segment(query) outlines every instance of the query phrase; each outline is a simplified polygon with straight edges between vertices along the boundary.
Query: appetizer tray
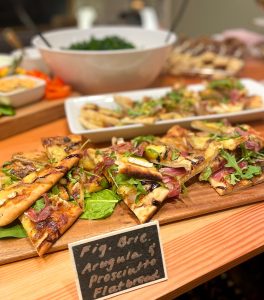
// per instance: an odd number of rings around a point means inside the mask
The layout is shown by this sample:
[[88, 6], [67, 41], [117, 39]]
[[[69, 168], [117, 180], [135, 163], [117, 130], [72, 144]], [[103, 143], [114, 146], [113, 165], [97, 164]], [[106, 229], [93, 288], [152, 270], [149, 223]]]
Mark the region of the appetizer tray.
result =
[[[251, 109], [230, 113], [195, 116], [186, 117], [177, 119], [163, 120], [150, 125], [136, 124], [103, 128], [96, 129], [92, 130], [84, 129], [79, 120], [80, 112], [84, 104], [89, 103], [94, 104], [111, 109], [116, 109], [117, 105], [114, 101], [113, 94], [108, 94], [92, 96], [73, 97], [65, 101], [65, 110], [68, 123], [71, 132], [75, 134], [81, 134], [86, 136], [94, 142], [101, 142], [110, 140], [112, 136], [119, 137], [130, 138], [137, 135], [157, 134], [161, 134], [167, 131], [173, 125], [178, 124], [182, 126], [189, 126], [193, 120], [216, 120], [226, 118], [233, 122], [245, 122], [260, 119], [264, 117], [264, 86], [256, 81], [249, 79], [243, 79], [240, 81], [244, 84], [250, 95], [257, 95], [262, 97], [263, 107], [255, 109]], [[116, 95], [120, 95], [128, 97], [136, 101], [140, 101], [144, 96], [156, 98], [161, 97], [172, 89], [168, 87], [166, 88], [159, 88], [117, 93]], [[195, 84], [193, 85], [189, 85], [188, 88], [195, 91], [199, 91], [204, 88], [204, 84]]]
[[[263, 196], [264, 192], [264, 183], [246, 189], [230, 195], [220, 196], [206, 183], [195, 183], [188, 186], [188, 191], [185, 195], [181, 196], [179, 200], [167, 200], [152, 219], [158, 220], [161, 225], [176, 221], [209, 213], [243, 205], [250, 204], [264, 200]], [[119, 229], [128, 227], [139, 224], [137, 219], [124, 203], [119, 203], [111, 217], [102, 220], [78, 220], [54, 245], [51, 249], [51, 253], [68, 248], [68, 243], [80, 240], [89, 237]], [[35, 251], [28, 238], [18, 239], [13, 238], [11, 239], [2, 239], [0, 242], [0, 265], [32, 257], [37, 256], [37, 252]]]

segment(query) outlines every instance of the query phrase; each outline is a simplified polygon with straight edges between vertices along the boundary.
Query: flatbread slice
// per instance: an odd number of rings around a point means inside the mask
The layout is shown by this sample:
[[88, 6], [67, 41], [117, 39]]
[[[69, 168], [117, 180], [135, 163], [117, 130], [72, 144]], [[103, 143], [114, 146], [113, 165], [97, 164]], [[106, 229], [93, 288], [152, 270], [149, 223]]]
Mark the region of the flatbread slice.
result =
[[220, 180], [222, 181], [217, 180], [213, 177], [211, 177], [210, 176], [209, 181], [211, 185], [220, 196], [225, 195], [239, 191], [254, 185], [264, 182], [264, 174], [263, 172], [260, 176], [256, 176], [250, 180], [247, 180], [243, 179], [234, 185], [232, 185], [226, 180]]
[[64, 176], [67, 171], [77, 164], [81, 156], [81, 150], [76, 150], [57, 163], [51, 166], [45, 168], [39, 171], [31, 173], [15, 184], [0, 191], [0, 226], [4, 226], [9, 224], [19, 216], [27, 209], [38, 199], [46, 192], [59, 180]]
[[13, 155], [12, 156], [11, 160], [3, 163], [1, 171], [7, 176], [9, 176], [12, 182], [18, 181], [22, 179], [29, 174], [35, 171], [40, 170], [49, 165], [50, 163], [47, 156], [45, 152], [41, 151], [34, 151], [30, 152], [20, 152]]
[[163, 202], [167, 197], [169, 193], [168, 189], [162, 186], [155, 188], [146, 195], [137, 200], [137, 189], [133, 186], [128, 186], [122, 185], [117, 190], [118, 193], [129, 208], [135, 215], [138, 219], [140, 223], [144, 223], [150, 220], [150, 219], [155, 213], [159, 208]]
[[38, 211], [34, 208], [31, 208], [25, 212], [23, 214], [20, 218], [20, 220], [30, 239], [39, 256], [44, 255], [50, 248], [60, 237], [78, 218], [82, 212], [82, 209], [77, 205], [69, 201], [64, 200], [57, 195], [54, 195], [50, 197], [46, 196], [45, 205], [42, 209]]
[[79, 135], [71, 135], [67, 136], [58, 136], [52, 137], [42, 138], [42, 144], [46, 152], [48, 157], [52, 163], [54, 163], [58, 162], [63, 159], [72, 152], [76, 150], [81, 149], [80, 148], [82, 144], [82, 137]]

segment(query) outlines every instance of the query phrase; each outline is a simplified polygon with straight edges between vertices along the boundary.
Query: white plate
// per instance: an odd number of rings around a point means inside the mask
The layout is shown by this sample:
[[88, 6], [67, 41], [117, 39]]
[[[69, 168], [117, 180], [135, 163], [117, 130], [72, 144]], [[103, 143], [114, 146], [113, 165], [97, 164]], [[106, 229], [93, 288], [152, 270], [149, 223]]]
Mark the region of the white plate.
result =
[[[233, 122], [245, 122], [264, 118], [264, 86], [256, 81], [249, 79], [241, 79], [242, 83], [244, 84], [250, 95], [258, 95], [262, 97], [263, 104], [262, 108], [246, 110], [240, 112], [198, 116], [194, 116], [178, 119], [166, 120], [158, 121], [152, 125], [135, 124], [115, 127], [102, 128], [94, 130], [85, 129], [79, 122], [79, 118], [81, 107], [86, 103], [93, 103], [104, 107], [113, 109], [118, 107], [113, 100], [113, 94], [108, 94], [92, 96], [88, 96], [69, 98], [65, 103], [65, 109], [70, 131], [75, 134], [81, 134], [86, 136], [94, 142], [98, 142], [109, 141], [113, 136], [118, 137], [130, 138], [138, 135], [161, 134], [166, 132], [171, 127], [176, 124], [178, 124], [185, 127], [190, 125], [191, 121], [196, 120], [215, 120], [223, 118], [227, 118]], [[172, 89], [169, 87], [163, 88], [147, 89], [142, 90], [118, 93], [118, 94], [130, 97], [137, 102], [145, 96], [149, 96], [155, 98], [161, 97]], [[196, 91], [202, 90], [205, 87], [201, 84], [196, 84], [194, 85], [189, 85], [189, 89]]]

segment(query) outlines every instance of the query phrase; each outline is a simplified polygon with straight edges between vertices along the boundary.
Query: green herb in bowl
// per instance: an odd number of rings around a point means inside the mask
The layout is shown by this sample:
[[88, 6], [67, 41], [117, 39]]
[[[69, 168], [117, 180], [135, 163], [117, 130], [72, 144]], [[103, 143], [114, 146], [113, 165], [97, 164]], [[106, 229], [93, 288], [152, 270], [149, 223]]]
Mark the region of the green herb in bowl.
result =
[[117, 36], [109, 36], [102, 39], [98, 39], [94, 37], [93, 37], [89, 40], [75, 43], [71, 44], [68, 49], [71, 50], [90, 50], [95, 51], [100, 50], [98, 51], [112, 50], [133, 49], [136, 47], [133, 44], [129, 42], [124, 39]]

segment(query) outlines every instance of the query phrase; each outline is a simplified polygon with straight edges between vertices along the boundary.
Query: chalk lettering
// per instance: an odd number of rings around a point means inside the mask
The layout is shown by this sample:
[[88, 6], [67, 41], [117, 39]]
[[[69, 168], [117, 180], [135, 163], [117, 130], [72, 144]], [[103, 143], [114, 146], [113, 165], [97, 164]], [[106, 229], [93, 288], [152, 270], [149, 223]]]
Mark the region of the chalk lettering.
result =
[[80, 255], [81, 259], [83, 257], [85, 253], [86, 253], [90, 250], [91, 246], [92, 245], [87, 245], [83, 247]]
[[124, 263], [125, 261], [125, 257], [123, 256], [118, 256], [116, 262], [117, 260], [117, 264]]
[[135, 244], [139, 241], [140, 243], [144, 243], [148, 240], [146, 238], [147, 234], [145, 233], [144, 233], [139, 236], [137, 235], [138, 236], [128, 238], [128, 237], [124, 235], [125, 236], [121, 236], [118, 242], [117, 246], [121, 248], [125, 247], [127, 245]]
[[130, 288], [139, 284], [141, 284], [156, 280], [160, 278], [160, 276], [158, 270], [157, 270], [151, 275], [147, 275], [145, 276], [143, 275], [139, 277], [132, 280], [128, 279], [127, 279], [126, 283], [126, 287], [129, 288]]
[[109, 287], [108, 291], [110, 295], [111, 294], [117, 292], [118, 292], [118, 290], [117, 286], [114, 285], [114, 286]]
[[152, 257], [153, 257], [155, 253], [154, 248], [156, 247], [156, 243], [152, 243], [149, 247], [148, 253], [149, 252], [151, 256]]
[[103, 287], [102, 289], [102, 287], [97, 287], [99, 288], [95, 288], [93, 296], [94, 299], [98, 297], [102, 292]]
[[100, 246], [98, 250], [100, 251], [100, 255], [99, 256], [100, 258], [104, 257], [105, 253], [107, 249], [107, 245], [105, 244], [104, 244]]
[[147, 241], [146, 236], [147, 238], [147, 234], [146, 233], [142, 233], [144, 234], [141, 234], [140, 239], [139, 239], [141, 243], [145, 243]]
[[98, 276], [95, 274], [94, 274], [90, 277], [89, 284], [89, 288], [92, 288], [93, 284], [97, 282], [97, 280]]
[[162, 261], [163, 261], [158, 232], [157, 224], [148, 226], [150, 225], [139, 226], [135, 229], [131, 230], [123, 230], [118, 233], [108, 234], [103, 237], [90, 239], [85, 242], [74, 245], [74, 251], [72, 251], [75, 261], [78, 274], [78, 278], [83, 299], [97, 299], [133, 288], [153, 281], [165, 279], [166, 275]]

